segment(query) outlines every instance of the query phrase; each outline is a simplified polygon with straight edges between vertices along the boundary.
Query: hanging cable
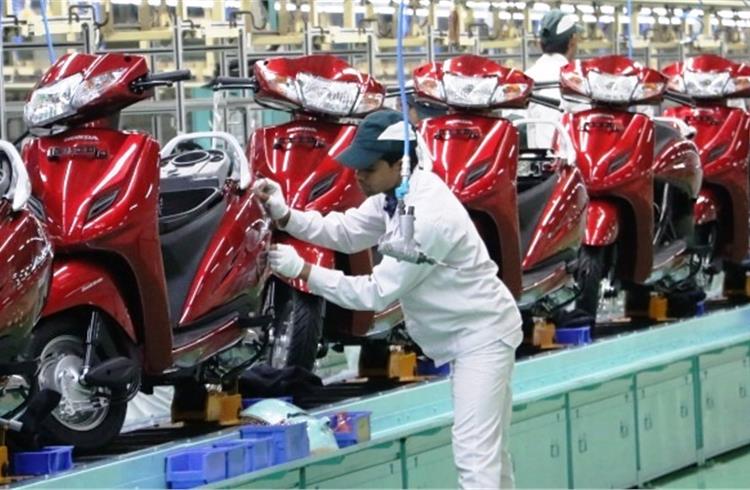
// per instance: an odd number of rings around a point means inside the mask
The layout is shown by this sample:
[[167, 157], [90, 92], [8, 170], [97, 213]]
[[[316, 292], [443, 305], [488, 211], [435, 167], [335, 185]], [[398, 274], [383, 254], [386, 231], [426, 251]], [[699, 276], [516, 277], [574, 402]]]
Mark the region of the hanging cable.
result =
[[397, 198], [399, 202], [399, 206], [403, 207], [403, 200], [409, 189], [409, 185], [408, 181], [411, 167], [410, 156], [410, 127], [408, 114], [409, 110], [406, 96], [405, 79], [405, 67], [403, 55], [403, 39], [406, 28], [405, 17], [405, 0], [401, 0], [399, 5], [397, 29], [397, 75], [399, 87], [402, 116], [404, 124], [404, 149], [402, 162], [401, 173], [402, 180], [395, 192]]
[[47, 0], [40, 0], [40, 4], [44, 27], [48, 50], [48, 55], [50, 60], [50, 64], [52, 64], [56, 61], [56, 57], [53, 44], [52, 37], [50, 30], [48, 18], [47, 13]]

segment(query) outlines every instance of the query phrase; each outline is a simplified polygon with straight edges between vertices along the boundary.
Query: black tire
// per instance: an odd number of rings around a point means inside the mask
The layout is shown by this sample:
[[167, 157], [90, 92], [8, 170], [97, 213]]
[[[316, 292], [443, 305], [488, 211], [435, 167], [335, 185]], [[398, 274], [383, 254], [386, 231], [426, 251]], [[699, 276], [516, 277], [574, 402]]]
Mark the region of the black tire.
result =
[[280, 281], [276, 281], [273, 289], [275, 316], [273, 326], [273, 338], [269, 353], [269, 362], [272, 367], [280, 368], [297, 366], [312, 372], [319, 349], [323, 325], [323, 311], [324, 301], [321, 297], [301, 292]]
[[[127, 400], [111, 403], [91, 423], [91, 427], [84, 430], [75, 430], [72, 423], [67, 425], [61, 422], [60, 406], [41, 423], [40, 439], [49, 444], [73, 445], [78, 449], [90, 450], [106, 446], [120, 433], [125, 419], [127, 408]], [[88, 320], [86, 315], [64, 315], [43, 321], [33, 332], [29, 350], [31, 356], [43, 364], [42, 354], [49, 359], [53, 352], [65, 352], [83, 357]], [[101, 347], [96, 350], [96, 361], [117, 356], [118, 352], [107, 352], [111, 348]], [[102, 346], [113, 345], [108, 338], [109, 334], [106, 327], [101, 329]], [[39, 376], [29, 381], [32, 395], [39, 388]], [[121, 394], [113, 394], [117, 398], [122, 398]], [[57, 345], [61, 349], [55, 351]]]
[[605, 254], [606, 250], [602, 247], [589, 247], [585, 246], [580, 249], [579, 256], [578, 267], [576, 276], [578, 283], [581, 287], [581, 291], [576, 303], [576, 308], [581, 310], [593, 317], [595, 324], [601, 296], [601, 282], [606, 273]]

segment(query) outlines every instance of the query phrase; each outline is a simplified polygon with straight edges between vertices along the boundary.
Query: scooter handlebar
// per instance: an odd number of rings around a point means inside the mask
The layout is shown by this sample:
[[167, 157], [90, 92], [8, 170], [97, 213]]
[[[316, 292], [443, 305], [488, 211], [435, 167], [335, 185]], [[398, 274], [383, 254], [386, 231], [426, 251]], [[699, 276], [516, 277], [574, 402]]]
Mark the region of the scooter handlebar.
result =
[[192, 75], [190, 70], [174, 70], [176, 71], [165, 72], [154, 74], [149, 74], [133, 83], [132, 87], [137, 90], [141, 90], [161, 86], [170, 86], [177, 82], [191, 79]]
[[214, 90], [248, 89], [257, 90], [257, 81], [253, 78], [231, 77], [221, 76], [213, 79], [209, 86]]
[[151, 74], [147, 76], [146, 80], [148, 81], [175, 82], [189, 80], [192, 76], [191, 71], [186, 69], [184, 70], [178, 70], [167, 72], [163, 72], [155, 74]]

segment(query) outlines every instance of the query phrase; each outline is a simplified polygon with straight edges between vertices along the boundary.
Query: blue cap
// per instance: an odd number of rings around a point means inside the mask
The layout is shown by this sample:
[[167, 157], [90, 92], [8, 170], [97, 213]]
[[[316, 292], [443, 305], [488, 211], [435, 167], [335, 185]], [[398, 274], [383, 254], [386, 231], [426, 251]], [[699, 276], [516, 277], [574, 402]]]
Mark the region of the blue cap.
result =
[[[366, 116], [359, 125], [353, 141], [349, 147], [335, 159], [342, 165], [358, 170], [369, 168], [386, 155], [403, 153], [404, 135], [403, 119], [401, 113], [391, 110], [380, 110]], [[416, 142], [416, 135], [410, 126], [409, 129], [410, 141]]]

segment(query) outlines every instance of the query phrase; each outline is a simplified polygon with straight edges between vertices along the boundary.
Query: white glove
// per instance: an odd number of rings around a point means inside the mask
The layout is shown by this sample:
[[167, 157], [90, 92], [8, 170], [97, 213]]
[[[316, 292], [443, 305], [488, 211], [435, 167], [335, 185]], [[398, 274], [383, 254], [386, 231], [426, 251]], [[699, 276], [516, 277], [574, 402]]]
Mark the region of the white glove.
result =
[[275, 221], [277, 221], [286, 216], [289, 211], [289, 207], [286, 202], [280, 185], [275, 181], [268, 179], [260, 179], [255, 181], [252, 187], [253, 193], [259, 197], [264, 207], [271, 218]]
[[277, 244], [269, 251], [268, 256], [270, 266], [273, 272], [281, 276], [288, 278], [297, 278], [302, 272], [305, 262], [298, 254], [296, 250], [292, 246], [283, 244]]

